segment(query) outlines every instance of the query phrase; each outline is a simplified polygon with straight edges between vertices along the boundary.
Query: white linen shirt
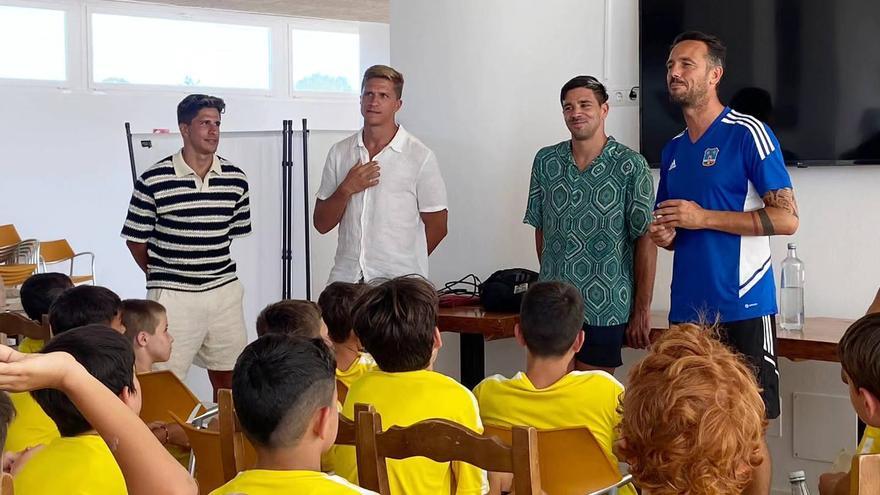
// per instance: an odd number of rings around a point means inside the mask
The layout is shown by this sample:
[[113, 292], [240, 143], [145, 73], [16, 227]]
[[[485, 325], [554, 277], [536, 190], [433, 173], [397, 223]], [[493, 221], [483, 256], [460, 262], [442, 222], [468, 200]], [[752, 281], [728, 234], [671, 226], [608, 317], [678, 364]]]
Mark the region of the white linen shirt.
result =
[[[428, 258], [425, 228], [419, 213], [438, 212], [447, 209], [446, 188], [434, 153], [400, 125], [396, 134], [390, 143], [373, 158], [380, 166], [380, 176], [378, 184], [354, 195], [350, 198], [339, 225], [338, 242], [334, 265], [327, 284], [337, 281], [353, 282], [413, 274], [428, 276]], [[333, 145], [328, 154], [317, 198], [324, 201], [334, 193], [355, 164], [370, 162], [369, 152], [363, 142], [362, 131]]]

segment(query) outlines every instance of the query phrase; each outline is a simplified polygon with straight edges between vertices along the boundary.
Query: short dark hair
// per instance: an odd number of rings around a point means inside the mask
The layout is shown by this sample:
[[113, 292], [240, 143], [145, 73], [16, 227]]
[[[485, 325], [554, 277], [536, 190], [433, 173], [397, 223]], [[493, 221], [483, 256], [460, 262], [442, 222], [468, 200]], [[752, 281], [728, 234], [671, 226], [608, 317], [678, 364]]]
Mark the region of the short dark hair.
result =
[[302, 437], [315, 410], [322, 407], [336, 407], [333, 400], [336, 362], [333, 352], [322, 339], [306, 339], [280, 334], [267, 334], [248, 345], [237, 360], [233, 371], [232, 392], [237, 415], [247, 438], [255, 444], [269, 448], [289, 447], [296, 444]]
[[560, 103], [563, 104], [566, 96], [569, 91], [578, 88], [584, 88], [592, 90], [599, 104], [603, 104], [607, 102], [608, 98], [608, 94], [606, 88], [599, 80], [592, 76], [580, 75], [573, 78], [563, 85], [560, 94]]
[[93, 324], [109, 325], [120, 311], [122, 306], [119, 296], [109, 289], [100, 286], [82, 285], [65, 290], [55, 301], [50, 308], [49, 313], [50, 323], [54, 336], [76, 327]]
[[14, 405], [13, 405], [9, 396], [6, 392], [0, 390], [0, 445], [5, 445], [9, 426], [16, 415], [16, 411]]
[[555, 357], [564, 355], [571, 347], [582, 327], [584, 306], [581, 294], [570, 283], [555, 281], [546, 281], [533, 284], [525, 294], [521, 303], [520, 318], [520, 330], [527, 347], [531, 354], [542, 357]]
[[39, 273], [31, 276], [25, 280], [20, 289], [20, 297], [22, 306], [28, 318], [38, 322], [42, 322], [42, 316], [49, 314], [49, 308], [61, 293], [74, 286], [71, 280], [67, 275], [60, 273]]
[[707, 46], [709, 62], [716, 66], [724, 67], [726, 62], [726, 55], [727, 49], [723, 42], [716, 36], [699, 31], [687, 31], [680, 34], [675, 38], [670, 46], [670, 51], [680, 42], [691, 40], [703, 42]]
[[324, 321], [327, 326], [329, 336], [333, 342], [342, 343], [348, 339], [352, 331], [353, 325], [353, 313], [356, 300], [367, 290], [368, 286], [362, 283], [333, 282], [325, 288], [319, 297], [318, 302]]
[[161, 318], [166, 312], [165, 307], [156, 301], [140, 299], [127, 299], [122, 302], [122, 319], [126, 336], [134, 340], [140, 332], [145, 332], [149, 334], [154, 334]]
[[[113, 329], [103, 325], [88, 325], [74, 329], [52, 338], [40, 352], [46, 354], [53, 352], [68, 352], [93, 376], [116, 395], [120, 395], [127, 386], [132, 393], [137, 393], [134, 384], [134, 368], [135, 356], [129, 339]], [[56, 424], [62, 437], [68, 437], [78, 435], [93, 429], [73, 403], [63, 392], [53, 389], [41, 389], [30, 392], [43, 410]]]
[[223, 99], [218, 97], [201, 94], [190, 94], [183, 99], [177, 106], [177, 116], [179, 124], [185, 124], [189, 125], [203, 108], [214, 108], [222, 115], [225, 110], [225, 103]]
[[845, 332], [838, 345], [838, 354], [842, 367], [855, 389], [863, 388], [876, 397], [880, 398], [880, 313], [873, 313], [865, 316], [854, 322]]
[[258, 337], [271, 333], [278, 333], [307, 338], [315, 338], [320, 337], [321, 321], [321, 311], [317, 304], [304, 300], [284, 300], [266, 306], [258, 316], [256, 326]]
[[432, 285], [420, 276], [410, 275], [387, 280], [369, 289], [357, 300], [353, 320], [353, 329], [364, 347], [372, 356], [381, 370], [388, 372], [400, 372], [420, 370], [428, 367], [432, 355], [438, 308], [438, 296]]

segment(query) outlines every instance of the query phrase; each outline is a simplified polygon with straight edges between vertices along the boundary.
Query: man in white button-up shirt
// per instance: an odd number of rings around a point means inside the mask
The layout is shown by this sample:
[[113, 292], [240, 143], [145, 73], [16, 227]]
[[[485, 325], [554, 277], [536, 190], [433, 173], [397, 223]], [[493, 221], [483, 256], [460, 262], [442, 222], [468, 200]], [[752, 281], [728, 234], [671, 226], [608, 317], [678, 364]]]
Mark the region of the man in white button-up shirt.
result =
[[396, 123], [395, 116], [402, 104], [403, 75], [391, 67], [379, 65], [367, 69], [362, 80], [361, 107], [363, 127], [360, 132], [334, 145], [328, 154], [314, 211], [314, 226], [323, 234], [340, 225], [335, 261], [328, 283], [337, 281], [354, 282], [412, 274], [428, 276], [428, 256], [447, 234], [447, 203], [446, 190], [435, 155], [420, 141]]

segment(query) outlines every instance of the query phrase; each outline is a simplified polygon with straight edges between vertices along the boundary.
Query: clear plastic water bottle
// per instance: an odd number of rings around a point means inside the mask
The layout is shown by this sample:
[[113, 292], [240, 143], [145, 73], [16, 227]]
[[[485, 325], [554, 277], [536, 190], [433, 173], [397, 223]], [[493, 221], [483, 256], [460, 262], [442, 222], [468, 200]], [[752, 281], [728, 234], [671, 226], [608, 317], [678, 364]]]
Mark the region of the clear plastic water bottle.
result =
[[801, 470], [802, 471], [794, 471], [789, 474], [789, 479], [791, 486], [791, 495], [811, 495], [806, 485], [805, 476], [805, 472]]
[[784, 330], [795, 331], [802, 331], [804, 323], [804, 282], [805, 278], [804, 263], [797, 256], [796, 243], [788, 243], [788, 256], [783, 261], [781, 267], [780, 292], [780, 325]]

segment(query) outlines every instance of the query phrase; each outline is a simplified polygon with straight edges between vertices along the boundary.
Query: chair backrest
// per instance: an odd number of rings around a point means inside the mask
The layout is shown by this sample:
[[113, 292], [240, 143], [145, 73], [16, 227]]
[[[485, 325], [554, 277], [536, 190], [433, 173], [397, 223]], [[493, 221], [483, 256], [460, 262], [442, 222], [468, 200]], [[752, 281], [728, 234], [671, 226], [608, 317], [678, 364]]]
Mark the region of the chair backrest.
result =
[[256, 463], [256, 453], [250, 441], [245, 437], [236, 413], [230, 389], [219, 389], [218, 394], [218, 402], [221, 442], [220, 449], [222, 457], [224, 478], [228, 481], [235, 477], [238, 472], [252, 468]]
[[171, 422], [173, 419], [171, 413], [180, 418], [188, 419], [193, 410], [198, 410], [198, 415], [206, 411], [196, 397], [171, 371], [162, 370], [138, 374], [138, 380], [140, 384], [142, 397], [142, 405], [140, 416], [147, 423], [154, 421]]
[[7, 473], [3, 473], [0, 476], [0, 495], [14, 495], [13, 478], [11, 474]]
[[3, 247], [11, 245], [16, 244], [22, 240], [15, 227], [13, 224], [7, 224], [5, 225], [0, 225], [0, 247]]
[[880, 493], [880, 454], [867, 454], [865, 455], [858, 455], [853, 458], [851, 467], [850, 478], [850, 495], [861, 495], [876, 494]]
[[440, 462], [462, 461], [491, 472], [515, 473], [514, 488], [517, 495], [537, 495], [541, 493], [541, 477], [538, 462], [537, 432], [534, 428], [516, 427], [511, 432], [512, 440], [511, 445], [506, 445], [497, 438], [485, 437], [458, 424], [444, 419], [434, 419], [424, 420], [407, 427], [394, 426], [382, 432], [380, 415], [374, 411], [363, 411], [357, 415], [357, 454], [358, 478], [360, 485], [384, 495], [390, 495], [386, 458], [399, 459], [421, 456]]
[[[537, 438], [542, 479], [542, 488], [547, 493], [564, 495], [573, 494], [582, 495], [611, 487], [622, 480], [618, 465], [607, 455], [588, 428], [581, 427], [537, 431]], [[510, 428], [491, 425], [484, 425], [486, 436], [496, 436], [509, 445], [513, 436]]]
[[52, 335], [48, 321], [47, 315], [43, 315], [41, 325], [23, 315], [9, 312], [4, 312], [0, 314], [0, 332], [8, 336], [12, 336], [17, 335], [34, 339], [48, 341]]
[[340, 404], [344, 404], [348, 391], [348, 387], [341, 380], [337, 379], [336, 381], [337, 391], [337, 399]]
[[227, 482], [224, 475], [220, 450], [220, 435], [217, 431], [206, 429], [199, 429], [182, 420], [175, 414], [171, 412], [172, 421], [180, 425], [188, 439], [195, 459], [195, 478], [198, 484], [200, 495], [206, 495]]
[[72, 259], [75, 253], [66, 239], [61, 239], [57, 240], [40, 242], [40, 254], [44, 263], [55, 263]]
[[20, 285], [33, 274], [37, 267], [37, 264], [4, 264], [0, 266], [0, 277], [6, 287], [12, 287]]
[[354, 405], [354, 419], [350, 420], [340, 414], [339, 418], [337, 436], [334, 444], [339, 445], [356, 446], [356, 427], [358, 415], [362, 411], [375, 411], [372, 405], [359, 403]]

